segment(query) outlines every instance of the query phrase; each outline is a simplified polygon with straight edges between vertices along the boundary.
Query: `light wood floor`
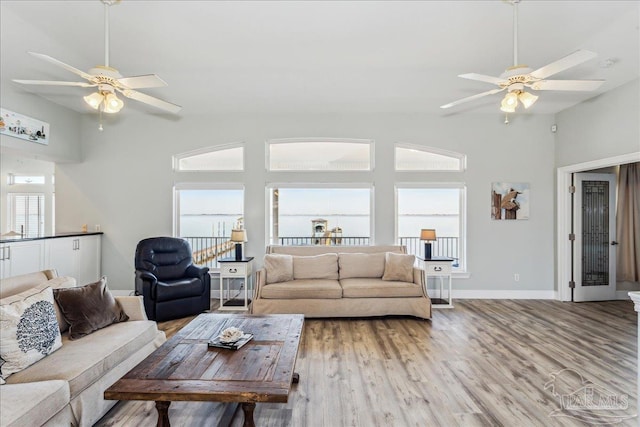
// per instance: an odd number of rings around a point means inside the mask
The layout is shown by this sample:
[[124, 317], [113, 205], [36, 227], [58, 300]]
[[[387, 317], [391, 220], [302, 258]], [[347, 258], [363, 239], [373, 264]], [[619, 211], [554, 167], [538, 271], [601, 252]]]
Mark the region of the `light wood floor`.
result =
[[[586, 415], [609, 415], [627, 417], [636, 414], [637, 320], [631, 301], [595, 303], [564, 303], [556, 301], [490, 300], [455, 301], [455, 309], [435, 310], [431, 321], [409, 318], [337, 319], [307, 319], [296, 368], [301, 382], [293, 386], [288, 404], [258, 404], [255, 413], [256, 425], [285, 427], [342, 426], [583, 426], [587, 423], [563, 415], [561, 403], [552, 391], [566, 395], [583, 387], [578, 378], [566, 371], [558, 375], [554, 389], [545, 386], [551, 379], [550, 375], [567, 368], [574, 369], [598, 390], [622, 400], [627, 396], [628, 410], [587, 410]], [[222, 404], [175, 402], [170, 406], [169, 415], [173, 426], [215, 426], [224, 408]], [[156, 412], [152, 402], [120, 402], [96, 425], [101, 426], [155, 426]], [[185, 321], [164, 322], [160, 326], [171, 333], [185, 325]], [[618, 425], [638, 426], [636, 418], [624, 420]], [[240, 414], [233, 422], [233, 427], [243, 425]]]

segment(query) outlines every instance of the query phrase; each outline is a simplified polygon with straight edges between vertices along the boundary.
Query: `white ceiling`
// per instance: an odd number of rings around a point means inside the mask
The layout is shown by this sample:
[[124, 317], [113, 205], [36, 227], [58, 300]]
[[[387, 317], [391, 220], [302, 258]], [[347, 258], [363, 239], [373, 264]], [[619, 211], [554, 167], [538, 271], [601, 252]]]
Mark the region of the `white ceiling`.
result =
[[[272, 1], [155, 1], [125, 0], [111, 8], [111, 65], [127, 76], [156, 73], [170, 85], [166, 88], [148, 89], [142, 91], [183, 106], [183, 114], [238, 113], [309, 113], [386, 112], [452, 114], [464, 112], [498, 113], [500, 94], [446, 110], [439, 109], [439, 105], [494, 88], [491, 84], [460, 79], [457, 74], [473, 72], [497, 76], [513, 63], [512, 30], [512, 6], [503, 1]], [[554, 79], [606, 79], [606, 83], [596, 93], [544, 92], [528, 113], [554, 113], [640, 77], [639, 1], [579, 1], [523, 0], [519, 7], [519, 61], [535, 69], [582, 48], [598, 52], [598, 58], [554, 76]], [[79, 88], [22, 87], [9, 79], [81, 80], [70, 73], [28, 55], [27, 51], [45, 53], [85, 71], [104, 62], [103, 5], [99, 0], [63, 1], [1, 1], [0, 6], [1, 71], [2, 87], [20, 91], [33, 91], [55, 102], [81, 112], [90, 111], [80, 97], [92, 90]], [[125, 98], [125, 111], [155, 113], [155, 109]], [[611, 58], [615, 64], [603, 69], [601, 61]]]

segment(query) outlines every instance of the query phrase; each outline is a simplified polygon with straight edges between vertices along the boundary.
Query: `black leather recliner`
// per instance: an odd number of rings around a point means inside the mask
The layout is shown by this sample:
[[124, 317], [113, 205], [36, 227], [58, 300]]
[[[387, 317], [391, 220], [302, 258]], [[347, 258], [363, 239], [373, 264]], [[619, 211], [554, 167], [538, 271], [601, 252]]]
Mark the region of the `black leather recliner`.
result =
[[192, 251], [189, 242], [181, 238], [165, 237], [155, 237], [142, 240], [137, 245], [135, 257], [136, 274], [135, 279], [135, 289], [136, 295], [142, 295], [146, 313], [149, 319], [157, 321], [164, 321], [194, 315], [210, 309], [210, 283], [209, 268], [195, 266], [192, 261]]

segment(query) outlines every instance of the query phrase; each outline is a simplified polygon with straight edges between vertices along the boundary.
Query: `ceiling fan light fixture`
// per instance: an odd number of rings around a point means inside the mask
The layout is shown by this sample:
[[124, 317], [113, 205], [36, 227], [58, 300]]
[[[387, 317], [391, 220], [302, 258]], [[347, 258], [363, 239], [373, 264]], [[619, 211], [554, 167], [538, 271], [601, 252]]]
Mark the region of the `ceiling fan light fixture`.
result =
[[538, 96], [522, 91], [518, 96], [518, 98], [525, 108], [526, 109], [527, 109], [533, 105], [537, 100]]
[[110, 93], [105, 96], [103, 112], [108, 113], [116, 113], [120, 111], [124, 105], [123, 101], [118, 98], [114, 93]]
[[501, 111], [508, 113], [514, 113], [516, 108], [518, 104], [518, 95], [514, 92], [510, 92], [506, 94], [501, 103]]
[[91, 94], [84, 97], [83, 98], [88, 105], [92, 108], [94, 109], [98, 109], [103, 101], [104, 101], [104, 96], [99, 92], [95, 92]]

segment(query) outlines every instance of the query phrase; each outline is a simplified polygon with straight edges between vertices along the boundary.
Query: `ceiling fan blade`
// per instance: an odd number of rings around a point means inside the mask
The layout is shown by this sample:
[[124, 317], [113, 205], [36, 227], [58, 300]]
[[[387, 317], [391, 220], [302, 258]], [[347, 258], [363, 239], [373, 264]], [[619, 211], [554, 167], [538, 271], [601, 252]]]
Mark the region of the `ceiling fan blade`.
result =
[[119, 78], [117, 81], [127, 88], [132, 89], [163, 87], [168, 86], [167, 83], [158, 76], [154, 74], [145, 75]]
[[29, 54], [45, 61], [51, 63], [67, 70], [84, 78], [88, 80], [92, 80], [93, 76], [76, 68], [72, 66], [62, 62], [50, 56], [43, 54], [32, 52], [28, 52]]
[[540, 68], [530, 73], [531, 76], [538, 79], [543, 79], [572, 67], [576, 66], [593, 58], [597, 57], [597, 54], [593, 52], [585, 50], [579, 50], [558, 60]]
[[496, 84], [496, 85], [507, 84], [508, 80], [496, 77], [485, 75], [474, 73], [468, 73], [464, 74], [458, 75], [458, 77], [473, 80]]
[[89, 87], [94, 87], [98, 85], [96, 84], [81, 82], [75, 82], [55, 81], [33, 80], [25, 80], [13, 79], [14, 82], [27, 85], [37, 85], [60, 86], [66, 86]]
[[541, 81], [535, 82], [529, 85], [528, 86], [535, 90], [546, 90], [569, 91], [593, 91], [599, 88], [605, 81], [603, 80], [543, 80]]
[[495, 89], [478, 94], [457, 100], [453, 102], [440, 106], [440, 108], [444, 109], [448, 108], [464, 103], [480, 98], [485, 96], [494, 94], [502, 91], [507, 88], [498, 88], [500, 89]]
[[123, 90], [118, 89], [124, 96], [147, 104], [166, 111], [176, 114], [183, 108], [176, 104], [171, 103], [149, 95], [136, 91], [127, 89]]

